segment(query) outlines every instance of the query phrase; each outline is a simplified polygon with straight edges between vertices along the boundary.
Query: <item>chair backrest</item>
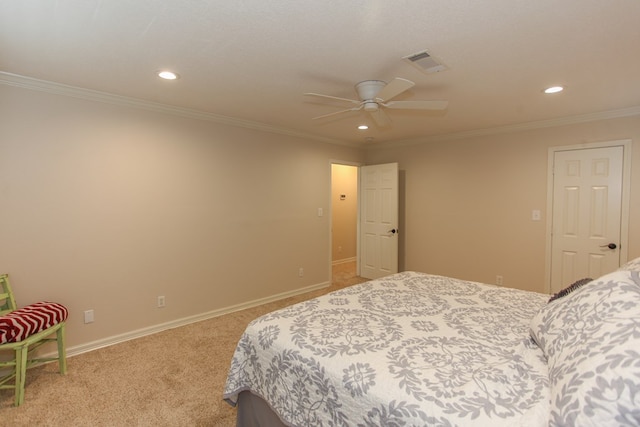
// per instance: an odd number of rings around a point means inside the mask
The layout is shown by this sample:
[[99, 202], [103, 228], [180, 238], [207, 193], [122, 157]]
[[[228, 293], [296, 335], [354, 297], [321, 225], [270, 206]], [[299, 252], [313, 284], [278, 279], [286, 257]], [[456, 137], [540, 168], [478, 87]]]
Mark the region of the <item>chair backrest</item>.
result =
[[17, 307], [13, 293], [8, 278], [8, 274], [0, 274], [0, 316], [7, 314], [17, 309]]

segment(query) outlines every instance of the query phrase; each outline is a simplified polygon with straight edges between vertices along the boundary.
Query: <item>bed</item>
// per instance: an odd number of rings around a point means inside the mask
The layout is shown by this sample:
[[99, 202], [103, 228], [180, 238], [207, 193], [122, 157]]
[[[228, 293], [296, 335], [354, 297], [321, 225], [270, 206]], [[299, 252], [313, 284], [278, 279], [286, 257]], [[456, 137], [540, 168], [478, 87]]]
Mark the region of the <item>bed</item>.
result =
[[[222, 398], [238, 408], [238, 426], [522, 426], [572, 425], [595, 420], [595, 425], [637, 425], [640, 421], [640, 324], [640, 280], [636, 271], [622, 269], [611, 276], [585, 282], [567, 295], [550, 302], [547, 295], [416, 272], [405, 272], [342, 289], [262, 316], [249, 324], [236, 347]], [[585, 318], [575, 318], [585, 310], [584, 317], [594, 313], [604, 329], [587, 320], [590, 335], [584, 328]], [[616, 335], [616, 346], [602, 344]], [[610, 308], [610, 301], [625, 301]], [[585, 361], [592, 353], [597, 361]], [[609, 302], [602, 308], [603, 294]], [[610, 394], [617, 393], [614, 406]], [[597, 308], [586, 310], [589, 303]], [[585, 405], [594, 409], [584, 412]]]

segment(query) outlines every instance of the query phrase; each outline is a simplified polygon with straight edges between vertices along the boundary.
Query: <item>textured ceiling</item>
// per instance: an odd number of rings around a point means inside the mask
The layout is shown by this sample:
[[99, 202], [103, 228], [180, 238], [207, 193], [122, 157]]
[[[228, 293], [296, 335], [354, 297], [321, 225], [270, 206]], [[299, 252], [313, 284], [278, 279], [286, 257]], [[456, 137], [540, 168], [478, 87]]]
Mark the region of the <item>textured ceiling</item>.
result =
[[[456, 134], [598, 114], [637, 114], [640, 106], [640, 0], [348, 0], [299, 0], [175, 1], [31, 0], [0, 2], [0, 72], [180, 107], [309, 135], [360, 144], [369, 136], [379, 143]], [[414, 81], [417, 85], [397, 98], [403, 100], [449, 100], [446, 112], [388, 111], [393, 125], [378, 129], [363, 111], [318, 120], [310, 118], [349, 107], [343, 103], [302, 96], [305, 91], [355, 99], [354, 83], [369, 79], [392, 80], [396, 76]], [[425, 74], [401, 58], [426, 49], [449, 68], [438, 74]], [[161, 81], [154, 72], [165, 67], [177, 71], [182, 77], [174, 82]], [[557, 84], [567, 85], [563, 93], [550, 96], [540, 93], [544, 87]], [[367, 132], [355, 129], [361, 122], [371, 125]]]

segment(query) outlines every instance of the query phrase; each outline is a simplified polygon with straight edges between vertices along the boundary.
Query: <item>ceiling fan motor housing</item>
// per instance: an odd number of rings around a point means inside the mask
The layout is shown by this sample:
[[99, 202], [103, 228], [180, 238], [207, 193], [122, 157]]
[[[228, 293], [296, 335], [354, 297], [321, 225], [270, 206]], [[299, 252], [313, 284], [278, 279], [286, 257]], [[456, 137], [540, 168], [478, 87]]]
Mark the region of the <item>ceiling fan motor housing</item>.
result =
[[[362, 101], [370, 101], [375, 104], [375, 100], [381, 89], [386, 86], [386, 82], [378, 80], [367, 80], [356, 84], [355, 88], [358, 95]], [[365, 104], [365, 111], [366, 109], [366, 102]]]

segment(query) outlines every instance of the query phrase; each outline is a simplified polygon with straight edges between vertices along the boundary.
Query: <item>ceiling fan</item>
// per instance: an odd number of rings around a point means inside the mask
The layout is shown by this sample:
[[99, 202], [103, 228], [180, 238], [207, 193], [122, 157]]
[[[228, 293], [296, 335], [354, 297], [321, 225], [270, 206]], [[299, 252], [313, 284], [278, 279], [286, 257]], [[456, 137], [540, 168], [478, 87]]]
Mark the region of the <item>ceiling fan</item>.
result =
[[304, 93], [304, 95], [326, 98], [348, 102], [356, 105], [351, 108], [315, 117], [313, 119], [320, 119], [348, 112], [363, 110], [369, 113], [377, 125], [383, 127], [390, 124], [390, 120], [384, 110], [385, 108], [394, 109], [440, 110], [446, 109], [449, 101], [430, 101], [426, 100], [406, 101], [392, 101], [390, 100], [414, 86], [414, 82], [401, 78], [396, 78], [388, 83], [378, 80], [366, 80], [358, 83], [354, 86], [359, 98], [359, 100], [338, 97], [315, 93]]

